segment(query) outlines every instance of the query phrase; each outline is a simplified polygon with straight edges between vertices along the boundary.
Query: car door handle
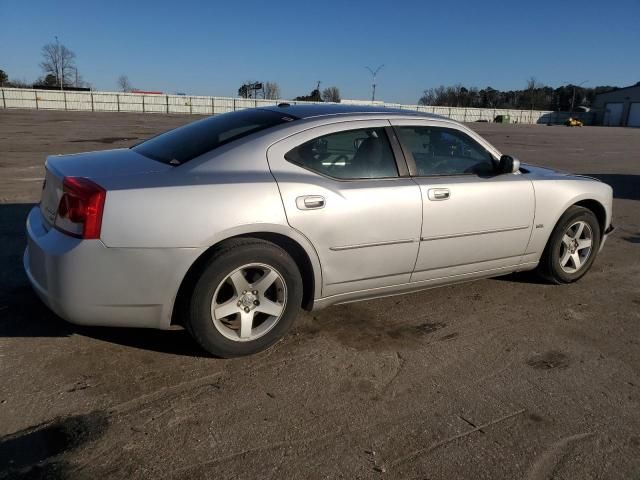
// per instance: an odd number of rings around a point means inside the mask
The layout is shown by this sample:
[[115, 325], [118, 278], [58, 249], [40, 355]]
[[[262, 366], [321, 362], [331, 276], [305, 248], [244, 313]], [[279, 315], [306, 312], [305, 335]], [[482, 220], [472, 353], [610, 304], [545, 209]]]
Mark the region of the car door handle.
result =
[[319, 209], [325, 207], [325, 199], [323, 196], [315, 195], [309, 196], [302, 196], [296, 198], [296, 204], [298, 208], [302, 210]]
[[429, 200], [435, 201], [439, 201], [446, 200], [450, 198], [450, 193], [449, 189], [443, 188], [436, 188], [432, 189], [428, 189], [428, 196]]

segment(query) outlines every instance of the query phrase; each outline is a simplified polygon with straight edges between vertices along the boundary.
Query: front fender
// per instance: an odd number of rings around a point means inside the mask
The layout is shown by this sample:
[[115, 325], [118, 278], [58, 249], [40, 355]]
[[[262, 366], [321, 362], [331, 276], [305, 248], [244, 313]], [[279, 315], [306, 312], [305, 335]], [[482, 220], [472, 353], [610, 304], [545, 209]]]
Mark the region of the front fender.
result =
[[610, 225], [612, 214], [612, 190], [610, 186], [604, 183], [585, 178], [574, 177], [570, 179], [561, 179], [537, 180], [533, 181], [536, 203], [533, 232], [525, 254], [535, 259], [539, 259], [542, 254], [552, 232], [560, 218], [569, 207], [585, 200], [591, 200], [596, 201], [602, 205], [606, 214], [605, 226]]

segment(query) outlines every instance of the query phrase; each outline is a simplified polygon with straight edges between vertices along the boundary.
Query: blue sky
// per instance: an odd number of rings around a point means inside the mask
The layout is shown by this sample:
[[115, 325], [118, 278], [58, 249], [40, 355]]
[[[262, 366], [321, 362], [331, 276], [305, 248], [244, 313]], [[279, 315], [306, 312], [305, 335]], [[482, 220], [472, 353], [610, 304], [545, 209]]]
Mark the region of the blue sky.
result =
[[521, 2], [465, 1], [450, 2], [412, 1], [235, 1], [144, 1], [0, 0], [0, 67], [11, 77], [31, 81], [40, 75], [40, 47], [56, 36], [77, 54], [77, 64], [82, 76], [97, 89], [114, 90], [118, 76], [126, 73], [136, 88], [207, 95], [234, 96], [242, 82], [249, 79], [277, 81], [285, 98], [308, 93], [320, 79], [323, 87], [337, 85], [344, 98], [369, 98], [371, 77], [364, 67], [385, 64], [378, 77], [377, 99], [415, 104], [424, 88], [460, 83], [470, 86], [521, 89], [530, 75], [551, 86], [588, 80], [587, 86], [604, 85], [628, 86], [640, 80], [640, 1]]

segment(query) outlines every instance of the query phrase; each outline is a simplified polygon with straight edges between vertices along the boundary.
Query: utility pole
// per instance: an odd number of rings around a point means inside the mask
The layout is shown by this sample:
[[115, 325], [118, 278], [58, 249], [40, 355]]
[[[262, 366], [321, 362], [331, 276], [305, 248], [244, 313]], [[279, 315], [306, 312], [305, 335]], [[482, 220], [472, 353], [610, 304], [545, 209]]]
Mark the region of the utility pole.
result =
[[56, 43], [56, 55], [58, 55], [59, 59], [58, 61], [59, 65], [59, 72], [57, 66], [56, 70], [56, 74], [58, 78], [58, 82], [60, 87], [60, 90], [63, 90], [64, 76], [63, 69], [60, 52], [60, 46], [59, 41], [57, 36], [58, 35], [54, 36]]
[[564, 83], [565, 83], [572, 86], [572, 91], [573, 89], [571, 103], [570, 112], [573, 112], [574, 108], [576, 89], [578, 87], [580, 87], [585, 84], [588, 83], [588, 80], [582, 82], [577, 85], [575, 85], [570, 82], [564, 81]]
[[381, 64], [374, 70], [368, 66], [364, 67], [371, 73], [372, 77], [372, 97], [371, 101], [374, 102], [375, 100], [376, 80], [376, 76], [379, 71], [384, 67], [384, 64]]

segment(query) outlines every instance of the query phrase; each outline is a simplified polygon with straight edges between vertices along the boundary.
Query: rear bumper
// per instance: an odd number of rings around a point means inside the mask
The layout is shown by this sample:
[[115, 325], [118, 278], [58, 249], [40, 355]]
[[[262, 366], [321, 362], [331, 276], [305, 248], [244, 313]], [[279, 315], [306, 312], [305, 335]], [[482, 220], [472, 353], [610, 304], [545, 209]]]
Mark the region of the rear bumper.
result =
[[119, 248], [108, 248], [99, 240], [81, 240], [66, 235], [54, 229], [45, 229], [42, 215], [38, 207], [34, 207], [29, 214], [26, 225], [28, 242], [23, 259], [25, 271], [35, 291], [45, 304], [59, 316], [72, 323], [87, 325], [157, 328], [169, 328], [174, 301], [180, 284], [190, 266], [200, 254], [200, 249], [165, 248], [161, 249]]

